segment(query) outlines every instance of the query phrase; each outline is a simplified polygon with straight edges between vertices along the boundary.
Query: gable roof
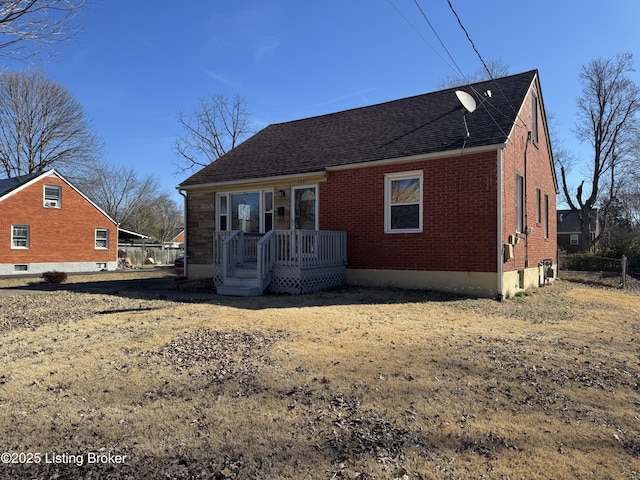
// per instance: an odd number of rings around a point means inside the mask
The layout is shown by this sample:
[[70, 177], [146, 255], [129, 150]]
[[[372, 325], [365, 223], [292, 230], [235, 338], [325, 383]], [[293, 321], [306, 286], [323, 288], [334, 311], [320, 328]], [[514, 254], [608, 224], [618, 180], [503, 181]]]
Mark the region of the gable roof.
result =
[[54, 169], [51, 169], [40, 172], [36, 172], [20, 176], [3, 179], [0, 179], [0, 203], [9, 196], [16, 193], [21, 190], [45, 177], [57, 177], [75, 191], [102, 214], [111, 222], [115, 225], [117, 225], [115, 221], [101, 208]]
[[[270, 125], [181, 183], [178, 188], [202, 185], [316, 172], [322, 172], [327, 168], [473, 148], [505, 144], [517, 118], [517, 112], [522, 104], [532, 83], [537, 78], [537, 69], [528, 72], [383, 103], [300, 120]], [[466, 91], [476, 99], [478, 107], [473, 113], [466, 113], [455, 94], [456, 90]], [[492, 90], [492, 97], [483, 97], [485, 90]], [[465, 118], [470, 136], [466, 137]]]
[[16, 177], [8, 178], [4, 179], [0, 179], [0, 198], [21, 186], [40, 176], [41, 172], [38, 173], [32, 173]]
[[[581, 233], [581, 227], [579, 212], [568, 209], [561, 210], [557, 210], [557, 234], [577, 233]], [[589, 228], [591, 232], [595, 232], [598, 225], [598, 209], [594, 209], [590, 211], [589, 219], [590, 223]]]

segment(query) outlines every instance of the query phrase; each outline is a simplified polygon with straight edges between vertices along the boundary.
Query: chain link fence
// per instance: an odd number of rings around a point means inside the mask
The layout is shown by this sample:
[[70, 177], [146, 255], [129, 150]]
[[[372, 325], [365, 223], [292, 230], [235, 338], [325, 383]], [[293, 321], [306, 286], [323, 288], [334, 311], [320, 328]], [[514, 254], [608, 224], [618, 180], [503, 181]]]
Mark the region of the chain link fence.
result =
[[558, 258], [559, 278], [567, 280], [596, 284], [623, 289], [627, 289], [627, 259], [624, 255], [620, 258], [601, 257], [586, 253], [569, 254], [563, 253], [559, 253]]

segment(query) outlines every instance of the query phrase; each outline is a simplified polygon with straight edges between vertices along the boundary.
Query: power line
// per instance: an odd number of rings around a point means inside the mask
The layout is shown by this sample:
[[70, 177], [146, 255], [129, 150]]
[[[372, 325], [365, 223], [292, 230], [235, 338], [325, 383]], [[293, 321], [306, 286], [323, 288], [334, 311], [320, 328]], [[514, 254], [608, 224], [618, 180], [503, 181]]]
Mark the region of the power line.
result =
[[[463, 79], [466, 85], [479, 97], [483, 97], [471, 84], [466, 76], [453, 57], [453, 56], [429, 19], [427, 15], [418, 2], [418, 0], [413, 0], [416, 6], [443, 48], [446, 53], [455, 66], [455, 70], [439, 53], [396, 6], [391, 0], [387, 0], [388, 2], [418, 34], [443, 61], [450, 68]], [[493, 122], [506, 137], [507, 135], [492, 114], [486, 107], [485, 103], [489, 103], [494, 109], [499, 110], [487, 100], [483, 100], [482, 105]], [[449, 5], [454, 12], [461, 26], [466, 34], [466, 31], [450, 2]], [[497, 83], [496, 84], [511, 108], [513, 109], [508, 99]], [[489, 73], [490, 78], [495, 82], [484, 61], [480, 58], [485, 68]], [[477, 54], [480, 55], [472, 41], [472, 44]], [[471, 41], [470, 37], [467, 33], [467, 38]], [[506, 116], [503, 112], [499, 112]], [[518, 117], [517, 112], [514, 111]]]
[[456, 18], [460, 27], [461, 27], [473, 49], [480, 60], [490, 78], [496, 86], [502, 95], [505, 99], [509, 107], [515, 114], [517, 119], [518, 119], [522, 122], [524, 126], [528, 128], [526, 123], [519, 115], [511, 103], [509, 99], [493, 76], [491, 72], [468, 32], [451, 2], [451, 0], [447, 0], [450, 9]]
[[440, 37], [430, 21], [425, 13], [419, 4], [417, 0], [414, 0], [414, 3], [431, 29], [434, 34], [449, 57], [455, 66], [458, 72], [467, 83], [469, 83], [466, 77], [451, 54], [446, 46]]
[[455, 70], [447, 61], [433, 46], [422, 34], [409, 20], [402, 12], [393, 2], [392, 0], [386, 0], [406, 22], [420, 37], [446, 65], [450, 67], [455, 73]]

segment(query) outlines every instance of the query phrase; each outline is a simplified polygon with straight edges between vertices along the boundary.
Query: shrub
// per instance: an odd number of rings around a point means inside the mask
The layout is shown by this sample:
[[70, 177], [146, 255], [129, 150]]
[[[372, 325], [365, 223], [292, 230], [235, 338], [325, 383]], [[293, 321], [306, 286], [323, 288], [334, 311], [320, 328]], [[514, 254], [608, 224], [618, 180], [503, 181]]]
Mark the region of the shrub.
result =
[[54, 271], [43, 272], [42, 277], [46, 283], [62, 283], [67, 280], [67, 276], [66, 272]]

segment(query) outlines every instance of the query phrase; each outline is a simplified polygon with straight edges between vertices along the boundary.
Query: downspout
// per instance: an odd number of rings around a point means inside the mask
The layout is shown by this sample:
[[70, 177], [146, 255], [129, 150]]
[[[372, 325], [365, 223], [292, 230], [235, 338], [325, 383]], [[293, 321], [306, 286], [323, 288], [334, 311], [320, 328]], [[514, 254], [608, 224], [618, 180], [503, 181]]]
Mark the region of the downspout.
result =
[[178, 193], [184, 198], [183, 209], [184, 238], [184, 252], [183, 259], [184, 257], [183, 266], [183, 276], [188, 278], [188, 272], [187, 249], [187, 196], [186, 192], [182, 189], [178, 189]]
[[503, 235], [502, 200], [503, 171], [502, 164], [502, 159], [503, 149], [501, 148], [497, 150], [497, 278], [497, 301], [503, 301], [503, 268], [504, 248], [502, 239]]
[[115, 257], [116, 270], [118, 270], [120, 266], [119, 259], [119, 239], [120, 223], [116, 223], [116, 242]]

